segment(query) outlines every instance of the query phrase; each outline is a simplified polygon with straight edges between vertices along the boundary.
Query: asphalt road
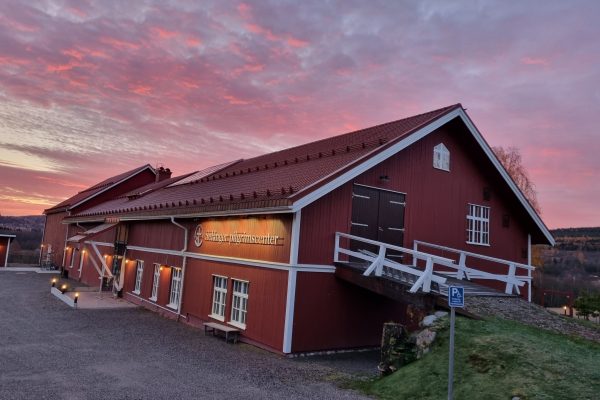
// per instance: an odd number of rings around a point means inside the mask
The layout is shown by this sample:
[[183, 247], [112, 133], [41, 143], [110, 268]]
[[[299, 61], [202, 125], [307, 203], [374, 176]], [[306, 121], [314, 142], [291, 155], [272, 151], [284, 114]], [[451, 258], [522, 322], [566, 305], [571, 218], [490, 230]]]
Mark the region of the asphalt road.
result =
[[49, 293], [49, 275], [30, 273], [1, 272], [0, 277], [0, 399], [295, 399], [355, 399], [366, 398], [355, 392], [342, 389], [335, 385], [336, 378], [348, 373], [365, 372], [374, 361], [373, 355], [287, 359], [244, 344], [231, 345], [218, 338], [204, 335], [203, 331], [166, 319], [144, 309], [96, 310], [71, 309]]

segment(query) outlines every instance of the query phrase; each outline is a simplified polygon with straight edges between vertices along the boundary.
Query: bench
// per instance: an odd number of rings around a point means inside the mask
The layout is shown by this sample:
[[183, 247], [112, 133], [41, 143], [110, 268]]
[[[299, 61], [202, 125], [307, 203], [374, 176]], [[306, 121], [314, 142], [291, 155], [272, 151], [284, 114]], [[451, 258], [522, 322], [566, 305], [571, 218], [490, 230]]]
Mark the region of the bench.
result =
[[205, 322], [204, 325], [205, 335], [212, 331], [214, 337], [218, 332], [224, 332], [226, 342], [229, 342], [229, 338], [231, 337], [233, 344], [237, 343], [238, 338], [240, 331], [239, 329], [213, 322]]

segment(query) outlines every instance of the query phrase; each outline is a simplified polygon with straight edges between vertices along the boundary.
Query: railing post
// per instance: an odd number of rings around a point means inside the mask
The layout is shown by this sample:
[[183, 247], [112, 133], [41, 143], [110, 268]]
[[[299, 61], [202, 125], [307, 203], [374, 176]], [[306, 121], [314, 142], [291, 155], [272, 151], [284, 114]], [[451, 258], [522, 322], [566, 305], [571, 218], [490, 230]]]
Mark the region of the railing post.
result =
[[[413, 254], [412, 257], [412, 263], [413, 267], [417, 268], [417, 259], [415, 254]], [[413, 249], [415, 253], [418, 252], [418, 242], [414, 240]]]
[[381, 244], [379, 250], [378, 256], [376, 260], [377, 264], [375, 271], [375, 275], [380, 277], [382, 275], [384, 260], [385, 258], [386, 248], [384, 244]]
[[430, 292], [431, 285], [431, 281], [433, 270], [433, 261], [432, 257], [427, 257], [425, 272], [424, 271], [425, 277], [423, 283], [423, 292], [427, 293]]
[[516, 268], [514, 263], [510, 263], [509, 266], [509, 270], [506, 288], [505, 293], [508, 294], [512, 294], [514, 285], [513, 283], [515, 279], [515, 270]]
[[340, 236], [338, 232], [336, 232], [335, 234], [335, 238], [334, 257], [334, 262], [339, 262], [339, 248]]
[[457, 280], [461, 280], [465, 277], [469, 278], [466, 274], [466, 254], [463, 252], [460, 253], [459, 262], [459, 269], [457, 273]]

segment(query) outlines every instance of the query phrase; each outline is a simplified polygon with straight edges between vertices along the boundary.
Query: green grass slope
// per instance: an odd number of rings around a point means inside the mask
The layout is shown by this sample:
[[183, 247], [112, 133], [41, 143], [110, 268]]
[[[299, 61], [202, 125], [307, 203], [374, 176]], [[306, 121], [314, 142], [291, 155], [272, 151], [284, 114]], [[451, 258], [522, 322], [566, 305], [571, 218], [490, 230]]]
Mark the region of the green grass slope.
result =
[[[511, 399], [514, 395], [523, 399], [600, 399], [600, 344], [541, 330], [510, 321], [495, 319], [479, 321], [457, 318], [455, 360], [454, 399], [470, 399]], [[422, 359], [403, 368], [388, 377], [355, 384], [355, 388], [381, 399], [446, 399], [447, 387], [449, 330], [445, 330], [438, 338], [431, 352]]]

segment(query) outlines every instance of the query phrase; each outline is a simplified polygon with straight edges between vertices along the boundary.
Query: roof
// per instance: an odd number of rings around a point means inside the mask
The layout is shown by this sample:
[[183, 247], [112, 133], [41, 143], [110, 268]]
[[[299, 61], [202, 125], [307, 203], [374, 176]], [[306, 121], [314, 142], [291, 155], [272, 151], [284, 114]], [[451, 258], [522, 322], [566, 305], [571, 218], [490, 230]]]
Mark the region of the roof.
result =
[[124, 216], [131, 215], [155, 215], [192, 214], [206, 212], [274, 208], [290, 206], [297, 199], [295, 195], [312, 187], [318, 187], [324, 178], [340, 172], [376, 152], [454, 109], [462, 107], [458, 104], [419, 115], [282, 150], [245, 160], [237, 161], [208, 173], [202, 173], [200, 179], [189, 180], [184, 184], [171, 185], [138, 198], [116, 199], [85, 210], [76, 215], [80, 217], [119, 214]]
[[84, 190], [56, 205], [43, 211], [46, 214], [54, 212], [67, 210], [86, 201], [107, 190], [119, 183], [139, 173], [148, 168], [154, 171], [150, 164], [147, 164], [106, 179]]
[[188, 175], [168, 185], [150, 190], [139, 189], [137, 195], [123, 196], [89, 208], [67, 219], [67, 221], [97, 221], [109, 216], [118, 216], [121, 220], [134, 219], [163, 218], [167, 216], [188, 216], [219, 215], [237, 213], [293, 212], [297, 211], [417, 141], [455, 118], [461, 120], [522, 205], [547, 242], [554, 245], [554, 240], [548, 229], [495, 156], [460, 104], [456, 104], [426, 113], [328, 138], [245, 160], [238, 160], [208, 168]]

